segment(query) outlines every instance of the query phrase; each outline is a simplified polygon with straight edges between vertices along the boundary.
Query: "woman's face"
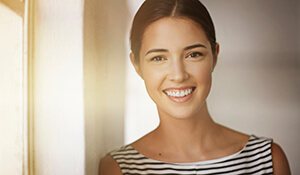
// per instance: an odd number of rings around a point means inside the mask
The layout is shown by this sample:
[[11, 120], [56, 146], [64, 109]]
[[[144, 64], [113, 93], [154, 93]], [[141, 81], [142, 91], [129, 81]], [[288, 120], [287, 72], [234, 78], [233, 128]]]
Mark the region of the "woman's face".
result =
[[[211, 88], [211, 76], [214, 65], [214, 58], [210, 43], [201, 27], [189, 19], [169, 18], [163, 18], [153, 23], [147, 27], [143, 37], [143, 41], [141, 46], [139, 63], [134, 64], [137, 71], [144, 81], [148, 93], [157, 106], [160, 115], [165, 115], [177, 118], [186, 118], [196, 116], [204, 105]], [[132, 60], [134, 59], [132, 54]]]

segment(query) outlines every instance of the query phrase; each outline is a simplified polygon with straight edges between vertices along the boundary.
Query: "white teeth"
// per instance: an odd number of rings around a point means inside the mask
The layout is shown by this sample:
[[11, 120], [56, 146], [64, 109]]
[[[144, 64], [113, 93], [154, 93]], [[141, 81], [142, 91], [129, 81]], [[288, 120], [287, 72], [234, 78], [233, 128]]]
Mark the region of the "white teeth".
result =
[[190, 89], [182, 90], [175, 90], [165, 91], [168, 96], [175, 97], [183, 97], [188, 95], [192, 93], [193, 89], [191, 87]]

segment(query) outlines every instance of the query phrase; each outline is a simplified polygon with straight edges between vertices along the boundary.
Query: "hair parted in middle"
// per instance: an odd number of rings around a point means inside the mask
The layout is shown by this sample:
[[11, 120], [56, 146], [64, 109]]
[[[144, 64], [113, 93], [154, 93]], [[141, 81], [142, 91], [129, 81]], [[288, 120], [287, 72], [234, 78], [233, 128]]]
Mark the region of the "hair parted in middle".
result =
[[139, 9], [134, 18], [132, 25], [130, 37], [131, 50], [135, 57], [135, 62], [139, 64], [139, 54], [141, 47], [144, 33], [147, 27], [154, 22], [160, 19], [168, 17], [179, 18], [185, 18], [189, 19], [193, 21], [201, 27], [204, 31], [210, 43], [212, 51], [214, 55], [216, 51], [216, 37], [214, 25], [211, 17], [208, 11], [204, 5], [198, 0], [146, 0]]

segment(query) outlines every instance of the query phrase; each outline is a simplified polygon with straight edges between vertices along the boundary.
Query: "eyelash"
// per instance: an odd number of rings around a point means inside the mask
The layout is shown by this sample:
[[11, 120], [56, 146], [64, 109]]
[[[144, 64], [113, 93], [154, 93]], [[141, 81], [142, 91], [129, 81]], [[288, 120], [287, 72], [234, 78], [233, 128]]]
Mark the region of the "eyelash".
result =
[[[192, 52], [188, 54], [185, 58], [193, 58], [202, 57], [203, 55], [203, 53], [199, 52]], [[160, 62], [166, 60], [166, 58], [162, 56], [156, 56], [152, 58], [149, 60], [152, 62]]]
[[[156, 62], [160, 62], [164, 60], [165, 60], [165, 58], [161, 56], [156, 56], [150, 59], [150, 61]], [[158, 59], [159, 59], [159, 60], [158, 61]]]
[[185, 57], [187, 58], [191, 58], [189, 57], [194, 58], [203, 56], [203, 53], [199, 52], [193, 52], [189, 54]]

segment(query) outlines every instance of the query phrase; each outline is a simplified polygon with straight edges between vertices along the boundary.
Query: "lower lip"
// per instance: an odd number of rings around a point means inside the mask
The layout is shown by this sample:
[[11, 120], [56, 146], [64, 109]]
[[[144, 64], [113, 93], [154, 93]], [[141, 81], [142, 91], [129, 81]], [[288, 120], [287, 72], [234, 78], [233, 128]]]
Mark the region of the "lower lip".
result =
[[171, 100], [177, 103], [182, 103], [186, 102], [192, 98], [193, 91], [192, 93], [186, 96], [182, 97], [174, 97], [166, 95], [171, 99]]

